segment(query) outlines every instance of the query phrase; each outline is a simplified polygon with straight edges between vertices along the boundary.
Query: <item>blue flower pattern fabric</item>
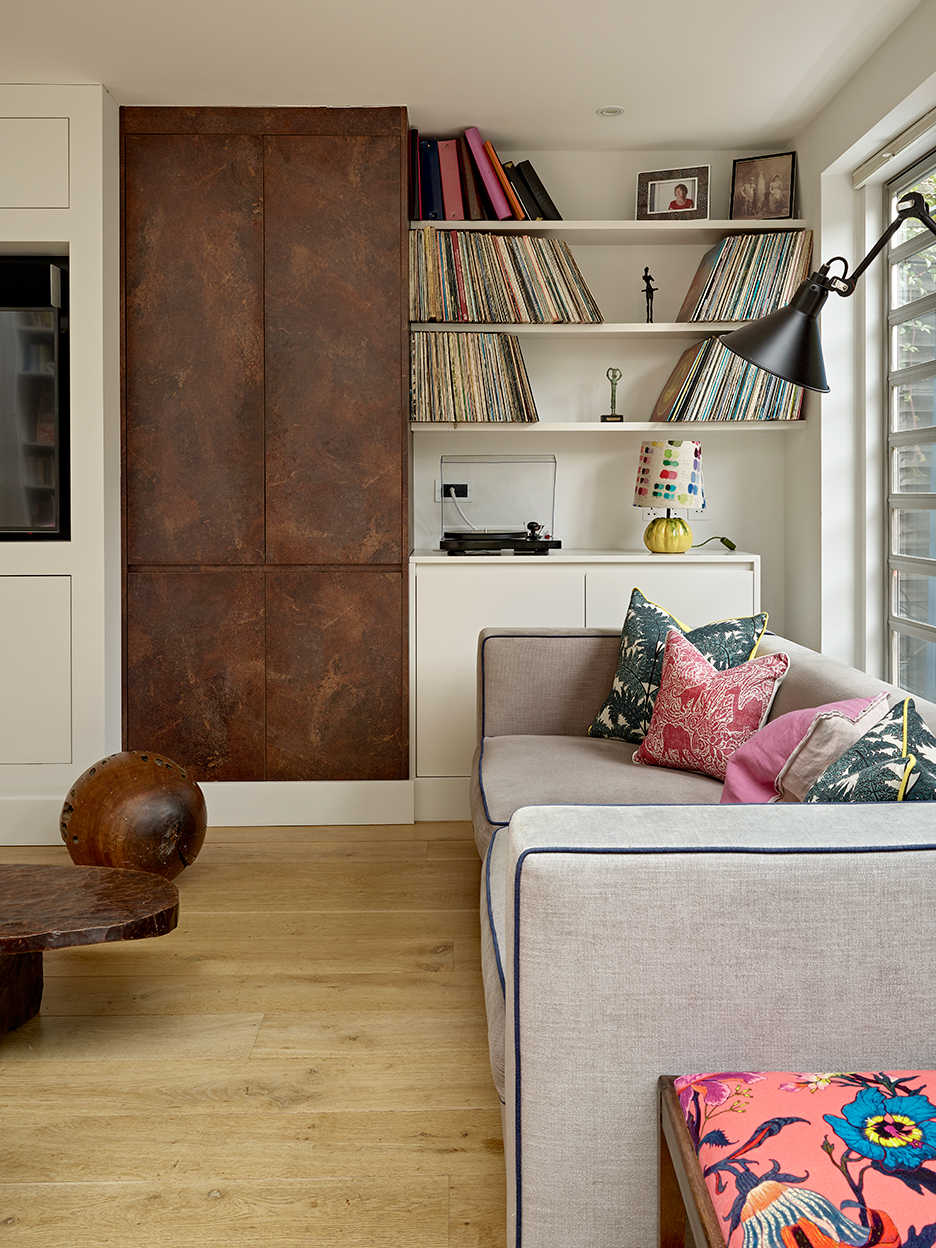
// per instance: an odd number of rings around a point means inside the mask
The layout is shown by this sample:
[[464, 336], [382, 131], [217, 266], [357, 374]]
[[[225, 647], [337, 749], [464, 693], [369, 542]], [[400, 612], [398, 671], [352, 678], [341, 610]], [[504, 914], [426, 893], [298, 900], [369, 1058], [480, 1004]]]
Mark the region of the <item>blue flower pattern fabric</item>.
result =
[[912, 698], [908, 697], [894, 708], [825, 771], [803, 797], [804, 803], [930, 801], [936, 797], [936, 739], [923, 722], [915, 708]]
[[[928, 1079], [936, 1079], [936, 1071], [798, 1074], [787, 1072], [682, 1075], [674, 1085], [728, 1248], [932, 1248], [936, 1242], [936, 1171], [928, 1164], [936, 1159], [936, 1106], [926, 1093]], [[753, 1114], [753, 1130], [735, 1116]]]
[[646, 735], [660, 682], [666, 637], [673, 630], [686, 637], [718, 671], [735, 667], [753, 658], [767, 622], [767, 613], [716, 622], [688, 631], [664, 609], [646, 599], [639, 589], [634, 588], [623, 625], [617, 670], [607, 700], [588, 729], [589, 736], [621, 739], [639, 745]]

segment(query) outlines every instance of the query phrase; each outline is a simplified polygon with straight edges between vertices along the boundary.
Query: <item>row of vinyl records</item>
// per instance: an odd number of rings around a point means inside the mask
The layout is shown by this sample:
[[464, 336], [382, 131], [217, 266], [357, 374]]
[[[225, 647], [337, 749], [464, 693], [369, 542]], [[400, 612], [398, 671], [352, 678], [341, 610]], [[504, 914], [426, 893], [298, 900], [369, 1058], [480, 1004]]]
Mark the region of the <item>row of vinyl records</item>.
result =
[[719, 337], [711, 337], [693, 345], [684, 352], [663, 388], [650, 418], [654, 421], [771, 421], [800, 419], [803, 395], [802, 388], [785, 381], [743, 360], [725, 347]]
[[[411, 418], [418, 422], [531, 423], [539, 420], [518, 339], [508, 334], [418, 331], [411, 334]], [[654, 421], [771, 421], [800, 419], [803, 390], [747, 363], [728, 350], [716, 336], [697, 343], [683, 354], [660, 394], [650, 419]]]
[[529, 235], [505, 235], [427, 228], [410, 232], [410, 320], [421, 322], [532, 323], [601, 323], [603, 318], [566, 242]]
[[409, 186], [410, 220], [562, 220], [561, 216], [529, 160], [519, 162], [501, 161], [491, 143], [483, 140], [477, 127], [470, 127], [456, 139], [422, 138], [417, 130], [411, 130], [409, 137]]
[[713, 247], [703, 258], [677, 316], [677, 322], [751, 320], [768, 314], [789, 303], [799, 284], [808, 276], [813, 236], [810, 230], [790, 230], [728, 236]]
[[509, 334], [438, 332], [416, 332], [411, 335], [411, 416], [415, 421], [438, 422], [533, 423], [539, 420], [518, 340]]

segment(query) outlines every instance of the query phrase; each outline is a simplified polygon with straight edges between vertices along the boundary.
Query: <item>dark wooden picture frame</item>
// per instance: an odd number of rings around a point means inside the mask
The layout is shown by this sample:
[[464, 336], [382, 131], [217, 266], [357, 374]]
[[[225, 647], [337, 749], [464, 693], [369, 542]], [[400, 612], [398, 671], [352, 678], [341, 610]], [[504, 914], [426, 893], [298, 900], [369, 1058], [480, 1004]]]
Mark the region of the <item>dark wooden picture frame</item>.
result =
[[[709, 165], [638, 173], [636, 219], [648, 221], [689, 220], [707, 220], [709, 215]], [[685, 188], [687, 208], [678, 208], [679, 196], [676, 187]]]
[[796, 152], [783, 153], [734, 160], [730, 201], [730, 220], [776, 220], [793, 218], [795, 205]]

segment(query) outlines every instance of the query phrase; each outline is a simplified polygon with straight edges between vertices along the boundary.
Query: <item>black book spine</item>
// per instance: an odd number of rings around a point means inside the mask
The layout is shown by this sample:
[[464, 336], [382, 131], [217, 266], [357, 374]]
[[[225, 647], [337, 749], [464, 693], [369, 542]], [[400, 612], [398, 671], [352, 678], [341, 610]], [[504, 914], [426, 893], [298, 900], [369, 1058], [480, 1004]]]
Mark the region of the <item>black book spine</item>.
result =
[[444, 220], [444, 213], [437, 141], [431, 139], [419, 141], [420, 163], [421, 198], [422, 220]]
[[516, 195], [520, 202], [528, 219], [533, 220], [544, 219], [544, 214], [519, 168], [513, 162], [507, 161], [502, 166]]
[[529, 160], [524, 160], [517, 166], [539, 207], [542, 217], [547, 220], [563, 220]]

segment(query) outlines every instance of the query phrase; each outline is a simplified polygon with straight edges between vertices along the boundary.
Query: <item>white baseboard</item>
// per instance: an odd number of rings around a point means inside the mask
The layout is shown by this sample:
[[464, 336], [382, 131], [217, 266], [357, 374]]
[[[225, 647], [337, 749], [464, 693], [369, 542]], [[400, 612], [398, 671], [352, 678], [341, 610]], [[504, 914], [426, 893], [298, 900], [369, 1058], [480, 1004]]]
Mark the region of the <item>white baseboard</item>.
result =
[[414, 785], [412, 780], [388, 781], [205, 782], [199, 784], [206, 798], [209, 826], [221, 827], [410, 824], [414, 822]]
[[63, 801], [61, 797], [55, 798], [44, 796], [0, 796], [0, 845], [16, 846], [61, 845], [60, 823]]
[[416, 777], [415, 782], [415, 821], [461, 821], [470, 819], [469, 788], [469, 777]]
[[[241, 782], [204, 782], [200, 784], [206, 800], [209, 826], [224, 827], [276, 826], [369, 825], [413, 824], [415, 817], [414, 781]], [[59, 827], [63, 799], [46, 797], [0, 796], [0, 845], [36, 846], [62, 844]], [[452, 819], [467, 817], [460, 815], [438, 815], [425, 818]]]

